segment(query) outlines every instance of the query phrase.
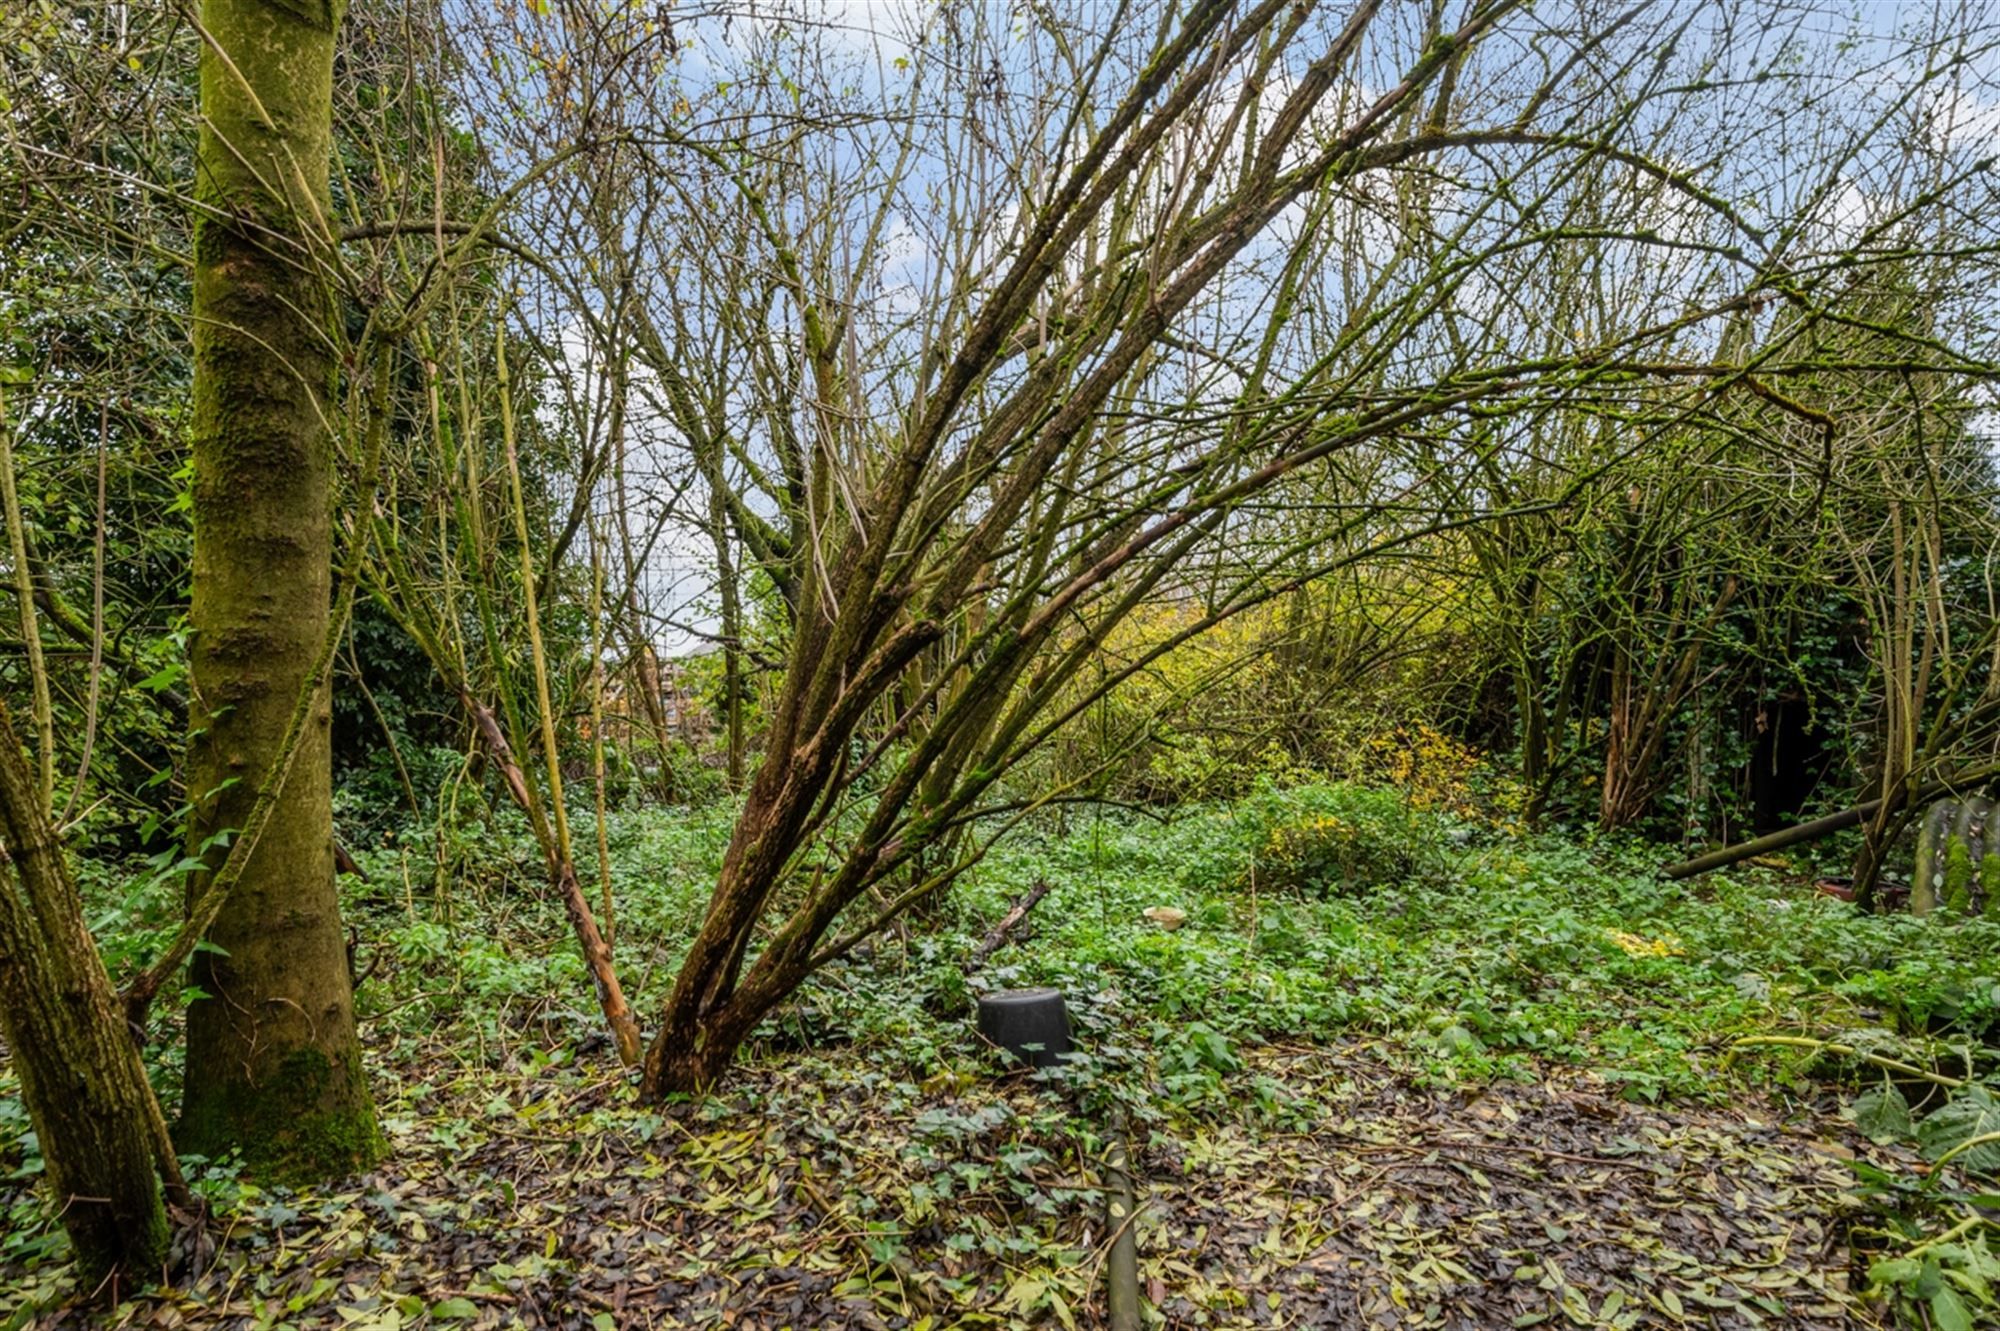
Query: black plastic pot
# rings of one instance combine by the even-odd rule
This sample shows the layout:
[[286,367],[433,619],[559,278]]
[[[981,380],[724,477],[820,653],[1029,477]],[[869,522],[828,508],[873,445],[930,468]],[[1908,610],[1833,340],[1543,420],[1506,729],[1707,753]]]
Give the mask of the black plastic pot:
[[1065,1004],[1060,991],[1050,988],[996,991],[980,997],[978,1004],[978,1030],[986,1039],[1033,1067],[1056,1066],[1060,1056],[1072,1049]]

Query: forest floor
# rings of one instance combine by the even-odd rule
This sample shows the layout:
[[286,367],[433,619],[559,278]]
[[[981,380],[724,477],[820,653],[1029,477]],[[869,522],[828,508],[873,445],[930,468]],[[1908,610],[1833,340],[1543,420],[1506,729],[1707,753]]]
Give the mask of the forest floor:
[[[758,1068],[717,1104],[660,1116],[636,1110],[621,1079],[573,1071],[483,1080],[484,1121],[467,1131],[454,1106],[468,1086],[442,1086],[391,1115],[392,1161],[332,1190],[263,1198],[238,1210],[210,1271],[128,1309],[123,1325],[814,1327],[1091,1325],[1101,1318],[1101,1213],[1089,1146],[1069,1136],[1048,1092],[1021,1079],[982,1080],[958,1093],[884,1084],[859,1057]],[[1850,1292],[1838,1126],[1779,1122],[1771,1107],[1638,1107],[1592,1076],[1568,1071],[1464,1092],[1417,1089],[1364,1048],[1262,1050],[1247,1065],[1324,1110],[1309,1128],[1233,1120],[1161,1127],[1142,1138],[1141,1281],[1168,1325],[1230,1327],[1772,1326],[1830,1329],[1874,1322]],[[947,1209],[916,1186],[943,1175],[960,1180]],[[995,1244],[951,1243],[973,1217]]]
[[[205,1270],[119,1307],[121,1326],[1005,1327],[1102,1325],[1101,1126],[1113,1104],[1128,1114],[1143,1203],[1137,1229],[1142,1286],[1159,1324],[1175,1327],[1837,1327],[1888,1324],[1849,1238],[1877,1221],[1857,1195],[1855,1157],[1906,1174],[1918,1158],[1907,1146],[1871,1144],[1837,1109],[1868,1078],[1813,1054],[1731,1050],[1741,1036],[1900,1027],[2000,1001],[1984,922],[1920,952],[1909,921],[1858,922],[1798,877],[1763,869],[1686,888],[1662,886],[1636,850],[1503,840],[1455,848],[1448,866],[1414,861],[1398,889],[1246,894],[1229,857],[1272,844],[1271,820],[1367,822],[1367,801],[1336,814],[1293,795],[1264,811],[1236,809],[1163,827],[1131,822],[1054,830],[999,857],[939,919],[826,974],[762,1037],[721,1092],[703,1103],[642,1107],[596,1033],[560,927],[496,865],[484,886],[449,903],[358,885],[352,911],[381,943],[361,1003],[390,1156],[372,1173],[311,1191],[259,1187],[224,1162],[190,1162],[215,1207],[217,1248]],[[1012,1073],[967,1030],[965,951],[1027,881],[1058,885],[978,983],[1060,985],[1089,1056],[1056,1073]],[[720,846],[718,816],[623,824],[615,860],[632,883],[620,949],[643,994],[663,989],[673,935]],[[31,1192],[41,1164],[3,1079],[0,1086],[0,1327],[75,1324],[61,1239]],[[365,860],[374,884],[398,884],[401,853],[388,842]],[[1151,903],[1187,911],[1171,933],[1140,914]],[[172,1101],[171,1048],[159,1072]]]

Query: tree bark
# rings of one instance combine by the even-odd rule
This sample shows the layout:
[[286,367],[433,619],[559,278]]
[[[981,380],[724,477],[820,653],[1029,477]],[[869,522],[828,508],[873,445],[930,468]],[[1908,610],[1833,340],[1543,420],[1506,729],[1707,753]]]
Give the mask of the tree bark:
[[[242,825],[315,663],[331,611],[332,449],[327,423],[335,380],[333,299],[323,263],[328,237],[332,65],[343,0],[204,0],[194,288],[193,557],[189,786],[194,798],[190,853],[217,859],[214,837]],[[178,1132],[184,1148],[212,1156],[237,1147],[251,1167],[282,1180],[333,1177],[372,1162],[382,1147],[361,1063],[333,871],[328,690],[322,682],[291,770],[252,856],[190,969],[203,996],[189,1007],[186,1086]],[[191,902],[207,876],[195,875]]]
[[674,1095],[703,1096],[720,1081],[733,1062],[738,1048],[755,1022],[741,1023],[720,1019],[720,1014],[689,1025],[664,1028],[647,1050],[642,1071],[641,1094],[644,1101],[652,1104]]
[[0,860],[0,1023],[45,1160],[45,1182],[76,1254],[82,1288],[115,1296],[117,1286],[158,1277],[168,1252],[169,1228],[161,1197],[160,1176],[179,1177],[165,1143],[164,1122],[108,977],[83,920],[80,898],[4,705],[0,705],[0,828],[6,852]]

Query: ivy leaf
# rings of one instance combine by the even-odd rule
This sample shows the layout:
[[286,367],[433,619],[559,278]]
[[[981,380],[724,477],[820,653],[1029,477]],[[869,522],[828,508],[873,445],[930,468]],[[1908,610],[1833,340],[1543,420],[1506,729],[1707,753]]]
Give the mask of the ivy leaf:
[[[1926,1158],[1935,1160],[1972,1138],[1990,1133],[2000,1133],[2000,1105],[1984,1086],[1972,1086],[1926,1117],[1917,1128],[1918,1141]],[[1955,1158],[1967,1168],[1983,1171],[2000,1170],[2000,1142],[1989,1142],[1974,1148]]]
[[1914,1258],[1894,1258],[1875,1262],[1869,1269],[1869,1279],[1872,1284],[1879,1287],[1904,1284],[1914,1281],[1922,1271],[1922,1264]]
[[1932,1295],[1930,1302],[1933,1323],[1939,1331],[1971,1331],[1974,1325],[1969,1311],[1954,1290],[1947,1287],[1940,1289]]
[[1863,1134],[1879,1146],[1907,1140],[1914,1134],[1915,1127],[1907,1100],[1893,1084],[1886,1084],[1856,1097],[1845,1114]]

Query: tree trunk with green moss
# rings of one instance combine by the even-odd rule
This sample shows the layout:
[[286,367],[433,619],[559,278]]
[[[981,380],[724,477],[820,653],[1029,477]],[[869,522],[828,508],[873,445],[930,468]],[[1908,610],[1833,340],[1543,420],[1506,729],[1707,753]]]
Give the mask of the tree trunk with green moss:
[[5,707],[0,705],[0,831],[6,855],[0,858],[0,1025],[40,1144],[51,1200],[76,1253],[82,1290],[111,1292],[158,1276],[167,1254],[169,1232],[159,1187],[165,1143],[164,1123],[110,982],[83,919],[79,894]]
[[[203,208],[195,230],[193,467],[194,565],[191,613],[191,847],[213,861],[217,834],[241,827],[274,760],[329,623],[332,550],[332,446],[327,424],[334,387],[335,307],[327,278],[332,66],[342,0],[204,0],[198,198]],[[233,1147],[268,1178],[334,1177],[377,1157],[380,1139],[362,1068],[333,869],[328,695],[324,684],[269,823],[192,968],[201,996],[189,1009],[186,1085],[178,1135],[184,1149],[212,1156]]]

